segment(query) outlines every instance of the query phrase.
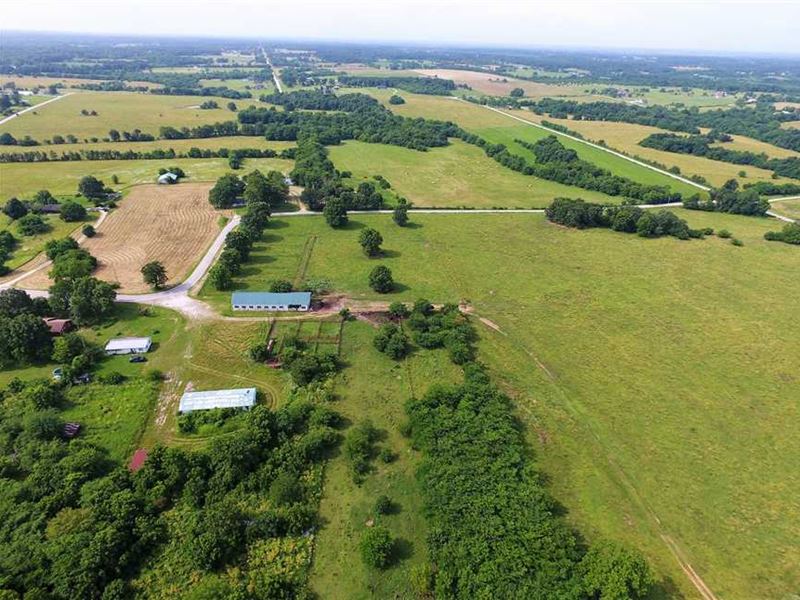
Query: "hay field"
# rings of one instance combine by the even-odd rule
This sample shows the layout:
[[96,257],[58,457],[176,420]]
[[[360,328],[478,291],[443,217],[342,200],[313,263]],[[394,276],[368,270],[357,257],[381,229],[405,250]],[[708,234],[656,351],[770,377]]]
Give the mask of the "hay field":
[[[643,125],[598,121],[583,121],[551,118],[520,110],[521,111],[507,111],[530,121],[540,122],[544,120],[565,126],[582,134],[587,140],[596,141],[604,140],[609,147],[661,163],[667,166],[678,166],[684,176],[696,174],[704,177],[713,185],[721,185],[729,179],[738,179],[742,183],[755,180],[773,181],[771,171],[746,165],[737,165],[705,158],[664,151],[640,146],[639,141],[654,133],[663,133],[665,130]],[[742,169],[748,174],[746,179],[740,178],[738,174]],[[771,145],[755,142],[774,150],[782,150]],[[731,145],[735,141],[725,146],[734,149],[746,149]],[[756,141],[736,136],[737,139]]]
[[[748,137],[737,135],[733,135],[733,140],[729,142],[713,144],[715,146],[726,148],[731,150],[746,151],[757,153],[763,153],[772,158],[800,158],[800,152],[782,148],[777,146]],[[741,168],[750,169],[746,165]]]
[[[50,85],[62,84],[67,88],[74,88],[75,85],[90,83],[103,83],[103,80],[90,79],[84,78],[60,77],[36,76],[21,76],[4,74],[0,76],[0,87],[6,83],[13,82],[20,89],[26,89],[38,86],[42,87],[46,87]],[[142,81],[125,81],[126,85],[140,87],[159,88],[164,86],[157,83]]]
[[[28,135],[41,142],[57,134],[64,136],[71,134],[82,140],[93,137],[106,138],[110,129],[131,131],[137,128],[146,133],[157,135],[161,126],[184,127],[236,119],[235,114],[225,108],[226,101],[219,104],[223,108],[203,110],[196,107],[209,98],[194,96],[166,96],[121,92],[76,92],[36,111],[31,111],[1,126],[0,132],[7,132],[17,137]],[[81,116],[81,109],[98,112],[97,116]]]
[[[151,290],[143,283],[140,268],[147,262],[157,260],[164,264],[169,278],[167,285],[176,285],[185,279],[219,232],[218,218],[225,212],[213,209],[208,201],[209,184],[182,183],[174,186],[143,185],[137,187],[110,213],[95,237],[87,240],[82,246],[98,259],[99,265],[94,276],[107,281],[120,282],[120,293],[145,293]],[[49,285],[45,269],[25,280],[25,287],[43,288]]]
[[[800,199],[796,199],[792,200],[784,200],[772,203],[771,208],[777,213],[795,219],[800,220]],[[776,225],[775,230],[780,228]]]
[[792,129],[790,128],[795,128],[800,129],[800,120],[796,121],[793,121],[782,123],[782,127]]
[[515,79],[504,75],[451,69],[420,69],[416,71],[424,76],[450,79],[459,84],[469,85],[473,90],[484,94],[496,96],[506,96],[515,88],[522,88],[525,92],[525,96],[531,98],[556,97],[575,99],[600,99],[600,96],[592,96],[584,91],[587,86],[583,83],[572,85],[555,85]]

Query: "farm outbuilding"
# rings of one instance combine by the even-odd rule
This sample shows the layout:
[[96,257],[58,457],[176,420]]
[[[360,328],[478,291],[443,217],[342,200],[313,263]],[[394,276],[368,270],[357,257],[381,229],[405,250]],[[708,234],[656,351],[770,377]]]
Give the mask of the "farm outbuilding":
[[48,318],[43,318],[44,322],[48,328],[51,335],[60,335],[72,331],[74,328],[74,324],[70,319]]
[[172,184],[177,183],[179,179],[178,175],[170,172],[165,173],[160,175],[157,180],[158,184]]
[[185,392],[180,400],[178,413],[186,413],[199,410],[206,410],[220,408],[239,408],[248,409],[254,407],[256,400],[256,388],[240,388],[236,389]]
[[116,338],[109,341],[104,348],[107,355],[135,354],[148,352],[151,349],[152,341],[150,337],[126,337],[122,338]]
[[282,293],[260,292],[234,292],[232,295],[232,306],[233,310],[241,310],[282,311],[309,311],[311,304],[311,292],[294,292]]

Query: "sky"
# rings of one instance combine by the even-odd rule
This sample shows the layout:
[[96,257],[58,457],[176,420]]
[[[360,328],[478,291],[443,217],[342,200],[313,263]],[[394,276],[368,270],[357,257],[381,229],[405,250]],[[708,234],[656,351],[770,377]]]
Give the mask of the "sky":
[[179,0],[4,0],[0,15],[1,29],[118,34],[201,36],[372,42],[403,42],[433,45],[491,45],[509,47],[533,47],[683,50],[719,53],[772,53],[800,55],[800,0],[737,1],[733,0],[556,0]]

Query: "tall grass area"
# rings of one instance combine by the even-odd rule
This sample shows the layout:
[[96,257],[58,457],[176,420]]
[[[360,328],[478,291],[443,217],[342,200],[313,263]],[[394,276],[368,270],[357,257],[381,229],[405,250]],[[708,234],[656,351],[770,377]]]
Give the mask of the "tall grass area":
[[[587,536],[622,538],[645,552],[663,578],[687,595],[695,594],[663,536],[674,541],[680,554],[720,597],[779,597],[798,587],[798,512],[792,497],[800,482],[796,466],[800,442],[787,425],[797,421],[800,389],[796,366],[800,360],[800,281],[796,276],[798,256],[795,247],[763,241],[763,233],[777,227],[774,220],[677,210],[693,227],[727,228],[745,244],[742,248],[716,237],[686,242],[668,238],[651,240],[605,230],[572,231],[547,223],[541,215],[412,215],[413,227],[397,228],[387,215],[354,215],[346,230],[330,230],[321,218],[278,219],[271,225],[276,236],[263,246],[264,257],[242,283],[251,288],[298,270],[299,254],[288,249],[302,248],[309,236],[317,236],[306,276],[331,279],[335,290],[363,299],[410,300],[423,296],[434,302],[464,300],[501,331],[486,327],[480,354],[511,393],[557,498],[568,508],[569,516]],[[368,289],[367,274],[376,263],[392,268],[398,291],[381,297]],[[363,226],[377,227],[384,237],[385,256],[376,260],[363,256],[356,240]]]

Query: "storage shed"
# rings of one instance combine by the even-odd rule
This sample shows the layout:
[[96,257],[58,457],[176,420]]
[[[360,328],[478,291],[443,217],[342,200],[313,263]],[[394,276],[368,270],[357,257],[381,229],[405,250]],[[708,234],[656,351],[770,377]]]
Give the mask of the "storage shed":
[[144,353],[148,352],[152,344],[151,337],[126,337],[122,338],[116,338],[109,341],[104,348],[107,355],[133,354]]
[[206,410],[218,408],[241,408],[248,409],[254,407],[256,400],[256,388],[241,388],[237,389],[216,390],[208,391],[197,391],[185,392],[180,400],[178,413],[186,413],[198,410]]
[[172,184],[177,183],[179,179],[178,175],[170,172],[167,172],[160,175],[157,180],[158,184]]
[[232,306],[233,310],[279,311],[309,311],[311,304],[311,292],[270,293],[272,292],[234,292],[232,295]]

